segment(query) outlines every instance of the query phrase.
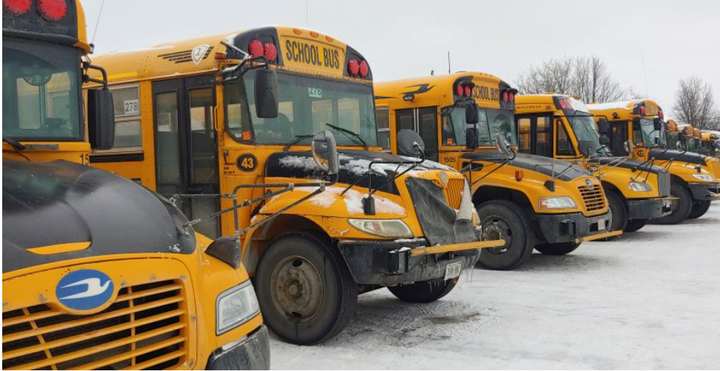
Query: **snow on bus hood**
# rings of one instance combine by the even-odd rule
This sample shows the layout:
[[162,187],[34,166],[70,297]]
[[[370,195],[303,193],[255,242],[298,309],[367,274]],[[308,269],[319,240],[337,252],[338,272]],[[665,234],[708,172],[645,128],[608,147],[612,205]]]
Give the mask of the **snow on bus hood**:
[[[343,150],[339,155],[340,165],[339,184],[355,184],[359,187],[367,188],[371,185],[375,189],[393,194],[399,194],[395,183],[387,181],[397,174],[409,169],[417,159],[409,157],[392,155],[388,153],[358,150]],[[323,171],[315,162],[310,152],[278,152],[270,156],[266,163],[266,177],[284,177],[306,179],[316,179],[323,175]],[[425,171],[435,170],[456,171],[452,168],[426,159],[423,163],[413,168],[407,175],[417,175]],[[372,181],[369,176],[364,176],[368,171],[372,162],[378,161],[394,162],[403,161],[407,164],[372,164]]]
[[[342,194],[348,186],[336,186],[326,187],[325,191],[314,196],[307,201],[310,204],[318,207],[318,213],[324,215],[329,208],[337,208],[344,205],[348,215],[365,216],[362,201],[363,198],[367,197],[367,193],[360,190],[351,189]],[[380,216],[387,214],[395,218],[407,216],[405,207],[400,203],[394,201],[389,198],[374,194],[376,214]],[[307,188],[297,188],[292,192],[300,192],[307,194],[316,191],[319,187],[309,187]],[[263,209],[260,213],[268,213],[272,211]],[[276,196],[272,198],[275,199],[282,196]]]

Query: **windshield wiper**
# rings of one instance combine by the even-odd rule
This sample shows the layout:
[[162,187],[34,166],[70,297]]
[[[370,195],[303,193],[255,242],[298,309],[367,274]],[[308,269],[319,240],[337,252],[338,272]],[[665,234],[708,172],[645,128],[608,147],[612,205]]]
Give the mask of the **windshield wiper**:
[[2,138],[3,142],[7,142],[9,144],[17,151],[21,151],[26,149],[26,147],[18,141],[15,139],[11,137],[4,137]]
[[288,151],[291,147],[308,138],[312,138],[314,136],[312,135],[296,135],[296,138],[287,143],[283,149],[284,152]]
[[370,148],[368,145],[363,139],[360,135],[350,130],[337,126],[327,123],[326,122],[326,126],[341,132],[347,136],[352,139],[357,143],[362,144],[365,148],[366,150]]

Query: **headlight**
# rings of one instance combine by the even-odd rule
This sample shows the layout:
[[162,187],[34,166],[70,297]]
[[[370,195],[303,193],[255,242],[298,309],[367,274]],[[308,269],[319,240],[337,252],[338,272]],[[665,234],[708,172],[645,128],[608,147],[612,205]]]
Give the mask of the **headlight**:
[[649,192],[652,190],[651,186],[646,183],[638,182],[629,182],[629,188],[634,191],[639,192]]
[[692,174],[695,178],[705,182],[713,182],[714,180],[712,176],[705,174]]
[[251,282],[249,280],[241,284],[223,292],[218,297],[216,303],[216,309],[217,313],[216,320],[216,331],[218,335],[237,327],[246,322],[260,313],[260,307]]
[[394,219],[388,220],[360,219],[349,219],[349,223],[356,228],[366,233],[379,236],[393,238],[412,238],[413,234],[407,225],[403,221]]
[[539,209],[571,209],[576,208],[576,205],[572,198],[562,196],[564,197],[541,197],[539,200]]

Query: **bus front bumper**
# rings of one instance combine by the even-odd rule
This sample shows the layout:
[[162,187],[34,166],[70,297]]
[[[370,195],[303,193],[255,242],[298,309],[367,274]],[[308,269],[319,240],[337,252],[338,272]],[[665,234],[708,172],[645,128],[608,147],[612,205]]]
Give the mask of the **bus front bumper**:
[[[612,219],[612,215],[609,210],[606,214],[590,217],[586,217],[581,213],[555,214],[536,214],[535,216],[543,239],[548,243],[565,243],[570,242],[579,243],[585,240],[592,240],[602,238],[611,237],[622,233],[613,234],[609,229]],[[605,235],[608,233],[612,235]]]
[[697,183],[689,183],[688,187],[692,194],[693,199],[697,201],[713,201],[720,200],[720,183],[701,184]]
[[256,331],[235,343],[217,349],[210,357],[207,364],[206,369],[227,370],[262,369],[270,369],[270,351],[268,331],[265,325],[261,325]]
[[342,241],[338,243],[338,247],[346,262],[352,275],[358,284],[363,284],[387,286],[444,279],[448,265],[461,265],[462,270],[474,267],[480,255],[480,249],[505,245],[503,240],[470,242],[447,245],[429,246],[425,238],[418,239],[391,241]]
[[627,201],[629,214],[628,219],[653,219],[660,218],[671,213],[671,205],[672,199],[668,197],[669,198],[641,199],[628,199]]

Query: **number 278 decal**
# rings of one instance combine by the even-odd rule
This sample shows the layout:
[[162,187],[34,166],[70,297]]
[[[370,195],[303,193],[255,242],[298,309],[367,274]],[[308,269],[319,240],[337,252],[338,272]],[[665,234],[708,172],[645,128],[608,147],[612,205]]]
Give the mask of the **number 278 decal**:
[[257,159],[254,155],[250,154],[243,154],[237,157],[236,163],[237,167],[242,171],[250,172],[255,170],[257,167]]

